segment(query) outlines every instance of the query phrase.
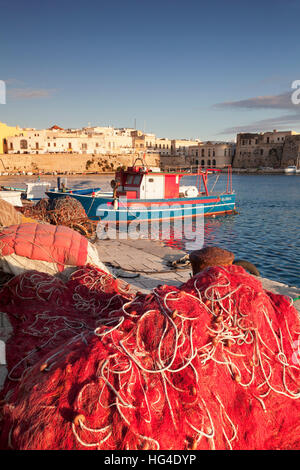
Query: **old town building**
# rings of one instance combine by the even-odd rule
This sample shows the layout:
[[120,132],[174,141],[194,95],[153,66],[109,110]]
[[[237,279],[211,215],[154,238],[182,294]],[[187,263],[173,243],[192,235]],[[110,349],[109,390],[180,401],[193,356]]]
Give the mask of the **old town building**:
[[234,154],[234,150],[235,146],[233,143],[223,142],[201,142],[197,144],[199,145],[190,146],[189,149],[188,163],[191,165],[198,165],[202,167],[218,167],[218,168],[226,166],[231,165]]
[[[297,157],[297,150],[291,150],[292,148],[291,143],[298,139],[298,134],[293,131],[281,131],[273,130],[272,132],[258,133],[240,133],[237,135],[236,150],[235,156],[233,162],[233,166],[237,168],[249,168],[268,167],[277,168],[284,167],[287,160],[294,161]],[[290,157],[285,155],[288,150],[288,141]]]

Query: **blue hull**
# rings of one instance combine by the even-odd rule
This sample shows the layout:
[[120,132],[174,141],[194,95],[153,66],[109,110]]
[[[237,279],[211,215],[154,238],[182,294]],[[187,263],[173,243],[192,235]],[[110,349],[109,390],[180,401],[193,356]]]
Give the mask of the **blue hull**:
[[84,208],[88,217],[93,220],[100,220],[111,223],[126,223],[134,221],[147,221],[166,220],[189,217],[218,215],[232,213],[235,209],[235,194],[227,194],[207,196],[201,196],[190,198],[139,200],[134,199],[118,200],[118,208],[114,209],[114,201],[113,197],[92,197],[92,195],[59,193],[52,191],[46,193],[50,199],[64,197],[68,195],[78,200]]
[[73,189],[65,190],[67,191],[63,194],[66,195],[66,194],[69,195],[75,194],[78,195],[92,195],[92,192],[100,191],[101,188],[99,187],[95,188],[93,188],[77,189],[78,190]]

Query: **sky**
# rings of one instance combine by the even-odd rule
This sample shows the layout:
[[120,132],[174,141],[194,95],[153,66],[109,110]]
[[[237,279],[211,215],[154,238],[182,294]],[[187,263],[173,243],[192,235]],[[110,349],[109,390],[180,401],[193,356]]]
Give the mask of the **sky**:
[[0,34],[0,79],[6,83],[6,104],[0,104],[0,122],[23,127],[46,128],[54,124],[67,128],[79,128],[90,125],[95,126],[134,127],[161,137],[209,140],[234,140],[237,132],[250,132],[291,129],[300,132],[300,106],[291,102],[291,82],[300,79],[299,36],[300,1],[292,0],[253,1],[235,0],[171,0],[83,1],[55,0],[43,2],[34,0],[20,1],[0,0],[1,23]]

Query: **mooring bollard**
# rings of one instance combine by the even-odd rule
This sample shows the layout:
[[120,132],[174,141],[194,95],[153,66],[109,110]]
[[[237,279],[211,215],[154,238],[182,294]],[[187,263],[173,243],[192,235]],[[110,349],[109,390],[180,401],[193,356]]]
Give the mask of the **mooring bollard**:
[[234,260],[234,255],[232,252],[222,249],[218,247],[207,247],[202,249],[191,252],[189,256],[192,267],[193,272],[193,276],[210,266],[222,266],[231,265]]

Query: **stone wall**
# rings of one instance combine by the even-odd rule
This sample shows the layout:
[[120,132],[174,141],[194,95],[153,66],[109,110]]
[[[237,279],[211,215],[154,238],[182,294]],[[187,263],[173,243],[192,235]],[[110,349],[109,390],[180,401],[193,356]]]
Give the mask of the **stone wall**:
[[[133,154],[129,155],[97,156],[76,154],[45,154],[41,155],[21,154],[15,154],[11,155],[3,154],[0,157],[0,172],[39,172],[44,173],[51,172],[67,172],[76,173],[99,172],[113,172],[120,166],[131,166],[138,156]],[[160,166],[160,156],[157,154],[146,154],[145,160],[148,166]]]
[[[300,153],[300,135],[293,135],[295,136],[290,136],[286,137],[283,149],[282,163],[282,167],[286,167],[290,165],[297,165],[297,159],[299,158]],[[300,160],[299,162],[298,164],[300,164]]]
[[187,166],[191,164],[186,161],[187,160],[185,156],[171,156],[161,155],[160,158],[160,160],[162,167],[183,166]]

